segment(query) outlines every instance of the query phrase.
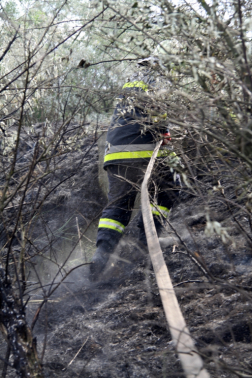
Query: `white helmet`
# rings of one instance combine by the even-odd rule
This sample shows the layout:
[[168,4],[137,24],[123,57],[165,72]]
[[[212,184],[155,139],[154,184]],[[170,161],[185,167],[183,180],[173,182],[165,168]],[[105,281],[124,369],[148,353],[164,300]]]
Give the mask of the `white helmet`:
[[136,80],[140,80],[151,86],[155,86],[156,76],[156,69],[159,65],[158,58],[151,56],[150,57],[144,58],[137,61],[137,67],[136,72],[132,78],[130,79]]

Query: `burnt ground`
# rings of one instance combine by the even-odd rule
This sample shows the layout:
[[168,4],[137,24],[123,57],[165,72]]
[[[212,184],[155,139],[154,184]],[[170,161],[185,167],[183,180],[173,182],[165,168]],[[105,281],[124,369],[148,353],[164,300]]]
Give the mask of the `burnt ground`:
[[[44,307],[35,326],[34,334],[37,338],[39,355],[43,354],[43,364],[45,377],[131,378],[135,377],[166,378],[184,378],[178,358],[175,352],[164,314],[153,270],[146,251],[137,241],[136,226],[134,220],[128,226],[124,237],[119,245],[104,274],[97,283],[91,284],[87,278],[88,267],[84,266],[70,274]],[[164,256],[175,288],[179,303],[189,329],[212,377],[252,376],[251,332],[252,321],[251,317],[252,263],[251,242],[247,234],[249,230],[248,217],[240,213],[234,219],[234,211],[216,195],[210,196],[206,201],[183,190],[180,202],[175,205],[170,218],[170,222],[163,234],[163,238],[174,237],[174,241],[163,242]],[[97,175],[97,150],[83,168],[75,182],[75,188],[78,194],[63,197],[57,210],[57,228],[61,217],[65,219],[67,211],[74,205],[84,216],[87,223],[94,213],[97,215],[106,201],[99,190]],[[209,236],[205,234],[206,222],[206,205],[212,220],[220,222],[232,238],[222,242],[221,237],[215,233]],[[27,317],[30,322],[37,310],[38,302],[30,300],[27,310]],[[233,192],[228,178],[222,182],[226,195],[232,196]],[[84,248],[92,249],[86,239],[82,239]],[[180,235],[185,244],[178,243],[175,234]],[[205,189],[209,191],[212,184],[205,182]],[[15,377],[9,368],[7,377]],[[85,204],[81,203],[81,198],[85,193]],[[191,255],[198,260],[198,265],[192,260]]]

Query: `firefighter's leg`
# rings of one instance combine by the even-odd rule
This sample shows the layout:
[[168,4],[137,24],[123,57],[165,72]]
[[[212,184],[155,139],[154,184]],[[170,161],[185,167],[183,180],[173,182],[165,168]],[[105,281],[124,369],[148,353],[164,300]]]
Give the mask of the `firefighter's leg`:
[[97,249],[92,260],[92,263],[90,267],[91,275],[95,279],[99,273],[103,271],[110,256],[110,255],[114,250],[120,239],[123,234],[125,228],[129,222],[136,195],[138,190],[134,183],[137,182],[140,173],[138,168],[119,165],[112,165],[107,168],[109,183],[108,204],[103,212],[99,222],[97,238]]
[[[152,205],[152,201],[153,203],[157,197],[157,187],[153,179],[148,189],[150,196],[151,205],[151,209],[153,216],[155,227],[158,235],[158,237],[162,230],[162,225],[163,223],[159,213],[156,208]],[[143,245],[147,246],[147,241],[145,233],[144,224],[142,215],[142,211],[139,215],[138,222],[137,224],[140,230],[139,231],[139,240]]]
[[166,219],[168,219],[169,214],[176,200],[178,200],[179,195],[181,187],[180,177],[178,174],[170,172],[170,170],[168,167],[164,167],[160,172],[155,181],[157,188],[157,197],[152,206],[152,212],[156,221],[156,227],[158,230],[158,237],[161,233]]
[[[156,227],[157,234],[159,237],[163,229],[163,226],[176,199],[178,198],[180,189],[180,180],[179,175],[176,175],[174,182],[174,175],[170,171],[170,169],[166,166],[157,166],[152,179],[152,183],[150,186],[149,190],[151,202],[151,210],[153,215],[155,227]],[[140,215],[138,223],[138,227],[140,228],[140,234],[139,239],[145,246],[147,243],[144,227],[142,215]]]
[[[144,226],[142,214],[142,212],[139,216],[138,222],[139,232],[139,241],[145,246],[147,246],[147,241]],[[157,233],[158,237],[162,231],[163,226],[161,221],[158,216],[154,214],[154,222]],[[153,207],[151,207],[152,213],[153,211]]]

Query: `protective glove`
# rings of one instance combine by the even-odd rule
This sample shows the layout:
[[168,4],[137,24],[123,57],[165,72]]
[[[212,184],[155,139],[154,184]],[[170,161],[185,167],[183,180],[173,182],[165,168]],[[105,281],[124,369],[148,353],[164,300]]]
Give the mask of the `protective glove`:
[[165,145],[167,145],[171,140],[170,133],[168,132],[163,134],[162,135],[163,139],[162,146]]

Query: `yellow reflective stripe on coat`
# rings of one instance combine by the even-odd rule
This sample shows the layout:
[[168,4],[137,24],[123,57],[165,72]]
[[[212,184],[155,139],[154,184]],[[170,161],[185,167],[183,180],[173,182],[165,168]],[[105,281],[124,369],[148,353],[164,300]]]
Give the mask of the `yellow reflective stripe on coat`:
[[99,222],[98,228],[107,228],[112,229],[118,232],[123,233],[125,228],[125,226],[121,223],[115,220],[107,218],[101,218]]
[[162,215],[166,218],[168,217],[170,210],[167,208],[163,206],[161,206],[155,205],[155,206],[151,204],[152,212],[152,214],[157,215]]
[[132,82],[128,82],[124,84],[123,89],[128,88],[133,88],[135,87],[143,89],[145,91],[149,90],[148,89],[148,85],[143,82],[144,81],[136,81]]
[[[138,151],[118,152],[105,155],[104,159],[104,163],[105,162],[113,160],[130,159],[136,159],[151,158],[153,152],[152,150],[150,151]],[[172,152],[168,150],[159,150],[157,157],[173,156],[174,152]]]

